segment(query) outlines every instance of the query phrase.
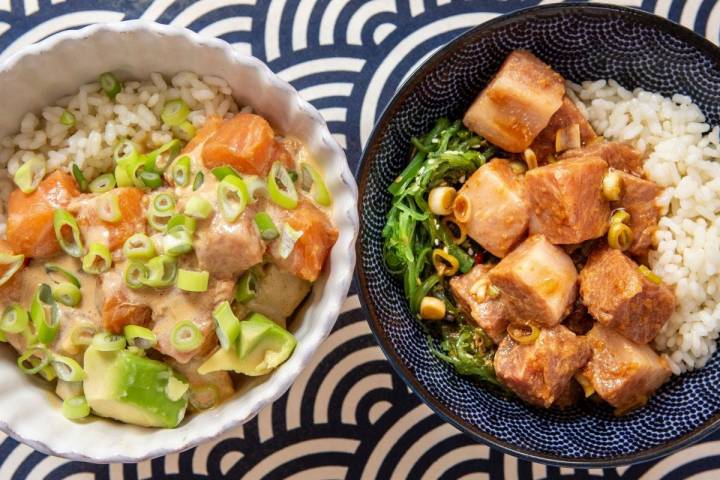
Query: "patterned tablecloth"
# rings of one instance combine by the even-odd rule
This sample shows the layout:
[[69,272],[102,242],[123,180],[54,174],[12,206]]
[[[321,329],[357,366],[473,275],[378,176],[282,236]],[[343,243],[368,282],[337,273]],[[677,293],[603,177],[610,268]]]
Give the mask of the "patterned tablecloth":
[[[475,443],[439,419],[411,393],[383,357],[361,313],[357,295],[352,291],[334,330],[289,392],[243,427],[189,451],[133,465],[92,465],[49,457],[4,436],[0,438],[0,479],[81,478],[141,479],[150,477],[260,479],[411,478],[415,479],[486,478],[644,478],[720,479],[720,433],[658,462],[605,470],[576,471],[528,463]],[[0,58],[58,31],[96,23],[141,18],[188,28],[229,41],[240,51],[259,57],[320,110],[343,147],[353,168],[357,169],[362,148],[379,113],[406,76],[434,50],[467,29],[505,12],[543,2],[524,0],[489,1],[411,0],[190,0],[0,0]],[[718,42],[720,27],[720,4],[713,0],[617,0],[612,2],[646,9],[680,23]]]

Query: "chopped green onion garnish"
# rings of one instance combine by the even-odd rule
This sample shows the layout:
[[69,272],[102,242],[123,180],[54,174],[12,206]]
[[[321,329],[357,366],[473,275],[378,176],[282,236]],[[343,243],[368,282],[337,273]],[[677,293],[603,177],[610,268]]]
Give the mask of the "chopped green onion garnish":
[[153,241],[146,235],[142,233],[137,233],[128,238],[124,243],[123,250],[125,257],[131,260],[147,260],[157,255]]
[[[50,382],[58,378],[55,371],[50,364],[46,365],[38,372],[46,381]],[[32,358],[30,360],[31,363],[36,364],[40,362],[38,359]]]
[[80,395],[71,398],[65,399],[62,406],[62,414],[67,418],[73,420],[84,418],[90,415],[90,407],[84,395]]
[[283,208],[288,209],[293,209],[297,207],[298,203],[298,197],[297,192],[286,168],[279,162],[275,162],[271,168],[267,181],[268,193],[271,201]]
[[59,329],[59,311],[56,303],[52,295],[51,288],[46,284],[40,284],[32,300],[30,311],[30,316],[39,342],[48,345],[53,341]]
[[168,255],[177,256],[190,252],[193,248],[192,239],[192,234],[182,226],[177,226],[173,228],[168,228],[168,230],[162,238],[163,251]]
[[305,232],[296,230],[287,224],[284,223],[279,242],[278,252],[281,258],[285,259],[288,258],[294,249],[295,245]]
[[128,165],[137,161],[140,155],[139,150],[136,144],[129,140],[122,140],[114,147],[113,157],[116,165],[128,166]]
[[92,340],[92,346],[100,351],[107,352],[119,351],[125,348],[126,344],[126,340],[124,336],[103,332],[95,335]]
[[173,163],[170,171],[173,181],[176,186],[183,187],[189,184],[191,176],[191,160],[189,156],[185,155],[176,159]]
[[159,173],[145,170],[141,171],[138,176],[145,186],[151,189],[156,189],[162,185],[162,179]]
[[114,169],[116,182],[118,187],[130,187],[134,185],[133,181],[129,174],[128,175],[127,168],[123,165],[119,165]]
[[97,326],[93,323],[89,321],[82,321],[72,328],[70,337],[72,345],[90,345],[97,332]]
[[234,296],[235,300],[243,304],[248,302],[255,298],[257,293],[257,280],[253,270],[247,270],[239,280],[235,288]]
[[76,118],[73,113],[72,114],[69,110],[65,110],[61,115],[59,120],[61,124],[70,127],[74,126],[76,123]]
[[125,325],[123,332],[129,346],[133,346],[144,350],[154,347],[157,343],[157,337],[150,329],[137,325]]
[[111,173],[106,173],[99,176],[92,181],[89,185],[89,190],[94,193],[104,193],[109,191],[116,187],[116,181],[115,176]]
[[9,305],[4,311],[0,323],[0,330],[6,333],[17,334],[27,330],[29,323],[29,317],[27,311],[17,304]]
[[144,166],[145,170],[160,173],[164,172],[165,170],[177,156],[181,152],[182,145],[180,141],[176,139],[173,139],[147,154]]
[[205,271],[192,271],[183,269],[179,269],[177,279],[177,287],[182,290],[190,292],[204,292],[208,290],[209,272]]
[[146,351],[143,349],[133,345],[131,345],[127,347],[127,351],[132,354],[135,355],[143,357],[146,355]]
[[216,167],[211,170],[211,173],[216,177],[218,181],[222,181],[226,177],[230,175],[241,178],[241,174],[234,168],[230,166],[219,166],[221,167]]
[[279,236],[279,232],[276,227],[270,215],[266,212],[260,212],[255,215],[255,222],[260,232],[261,238],[267,241],[270,241],[275,239]]
[[332,202],[330,193],[322,177],[318,171],[308,163],[304,162],[300,164],[302,176],[302,184],[306,192],[312,191],[313,199],[319,204],[323,206],[330,206]]
[[244,182],[245,181],[251,201],[262,195],[267,195],[267,183],[263,179],[258,176],[254,175],[248,175],[243,177]]
[[[54,211],[53,225],[57,241],[64,252],[73,257],[78,258],[82,256],[83,248],[83,244],[81,239],[80,230],[76,220],[70,213],[62,209],[58,209]],[[66,236],[72,236],[70,241],[66,240]]]
[[147,216],[148,224],[154,229],[161,232],[165,231],[167,227],[167,223],[173,215],[172,211],[163,213],[157,212],[152,209],[148,209]]
[[202,332],[199,329],[194,323],[188,320],[184,320],[176,324],[171,333],[171,345],[177,350],[181,352],[187,352],[197,349],[202,343],[204,339]]
[[204,182],[204,176],[203,172],[198,172],[195,177],[194,181],[193,182],[193,191],[197,191],[202,185]]
[[148,270],[143,263],[132,261],[128,263],[125,271],[124,278],[125,284],[129,287],[135,289],[143,287],[149,274]]
[[661,277],[660,277],[647,267],[644,265],[640,265],[638,268],[641,273],[650,281],[656,284],[661,285],[662,281]]
[[191,140],[196,134],[196,130],[194,126],[191,122],[186,120],[179,125],[172,128],[173,134],[177,137],[186,142]]
[[148,261],[146,265],[147,271],[147,277],[143,280],[144,284],[150,287],[157,288],[166,287],[172,285],[175,281],[177,273],[177,263],[174,257],[166,255],[160,255]]
[[49,364],[51,355],[49,351],[45,345],[34,345],[28,348],[17,358],[17,365],[24,373],[32,375],[37,373]]
[[179,226],[184,228],[191,234],[195,232],[196,228],[196,220],[193,218],[183,214],[175,214],[168,222],[167,227],[168,231],[174,228]]
[[0,278],[0,286],[4,285],[24,264],[25,256],[21,254],[17,255],[13,255],[2,253],[0,253],[0,266],[4,266],[4,270]]
[[63,282],[52,288],[52,294],[56,301],[70,307],[75,307],[80,304],[82,297],[81,289],[69,282]]
[[95,242],[90,244],[88,254],[82,259],[82,269],[87,273],[97,275],[108,271],[112,264],[112,258],[108,246],[104,244]]
[[198,195],[194,195],[187,200],[185,207],[185,214],[196,218],[205,219],[209,217],[213,210],[212,204],[207,200],[203,198]]
[[[59,265],[51,263],[47,263],[45,266],[45,271],[48,276],[56,283],[60,283],[63,281],[68,281],[77,287],[81,289],[81,284],[78,278],[74,275]],[[55,277],[57,273],[61,278],[60,280]]]
[[232,175],[228,175],[217,185],[217,196],[220,212],[225,220],[230,223],[235,221],[245,209],[249,201],[249,195],[244,182],[241,178]]
[[88,192],[88,182],[86,178],[77,164],[73,164],[71,169],[73,177],[78,185],[79,190],[82,192]]
[[182,124],[187,118],[190,112],[190,109],[186,102],[181,99],[174,99],[166,102],[161,113],[161,119],[166,125],[175,126]]
[[151,201],[152,209],[160,213],[164,213],[173,211],[175,207],[175,199],[171,194],[167,193],[158,193],[153,196]]
[[55,370],[57,377],[64,381],[71,381],[71,382],[84,380],[86,376],[85,372],[78,362],[71,358],[59,355],[53,355],[51,362],[51,364]]
[[122,86],[120,82],[113,74],[109,72],[105,72],[100,75],[99,80],[102,89],[108,97],[113,101],[119,92],[120,93]]
[[234,344],[240,332],[241,328],[239,320],[234,314],[228,301],[224,301],[217,306],[213,312],[213,317],[216,327],[216,333],[221,347],[226,350],[230,349]]
[[99,218],[105,222],[116,223],[122,219],[122,214],[120,209],[119,198],[116,191],[109,191],[98,196],[96,200],[96,210]]
[[34,192],[46,174],[46,163],[41,157],[33,156],[16,170],[13,179],[15,183],[22,192],[28,194]]

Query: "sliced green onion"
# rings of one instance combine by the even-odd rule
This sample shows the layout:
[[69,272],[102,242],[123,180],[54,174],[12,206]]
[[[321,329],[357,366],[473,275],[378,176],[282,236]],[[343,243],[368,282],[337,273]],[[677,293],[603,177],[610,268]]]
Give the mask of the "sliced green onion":
[[190,112],[190,109],[186,102],[181,99],[174,99],[166,102],[161,112],[161,119],[166,125],[175,126],[182,124],[187,118]]
[[124,280],[126,285],[131,288],[136,289],[143,287],[149,274],[148,269],[141,262],[132,261],[127,264],[124,276]]
[[312,191],[313,199],[319,204],[326,207],[330,206],[332,202],[330,193],[322,177],[318,171],[308,163],[304,162],[300,164],[302,176],[302,184],[308,192]]
[[642,275],[644,276],[650,281],[658,285],[662,283],[662,279],[656,274],[654,272],[644,265],[640,265],[638,268]]
[[172,212],[161,213],[157,212],[152,209],[148,209],[147,216],[148,224],[154,229],[158,231],[162,232],[166,230],[168,221],[172,218],[173,214]]
[[82,321],[74,326],[71,331],[70,337],[72,345],[91,345],[93,338],[97,333],[97,326],[93,323],[89,321]]
[[196,135],[196,130],[193,124],[189,121],[185,121],[178,125],[173,127],[172,130],[174,135],[184,141],[189,141]]
[[159,213],[163,213],[172,212],[175,207],[175,199],[171,194],[167,193],[157,193],[152,197],[151,204],[153,210]]
[[118,223],[122,218],[122,214],[120,209],[119,198],[116,191],[110,191],[100,195],[96,200],[96,209],[98,217],[102,220],[109,223]]
[[125,325],[123,332],[129,346],[133,346],[144,350],[154,347],[157,343],[157,337],[150,329],[137,325]]
[[233,312],[230,305],[226,300],[217,306],[212,314],[216,327],[216,333],[219,341],[222,348],[226,350],[230,349],[235,342],[240,332],[241,328],[240,322]]
[[74,126],[76,123],[76,119],[75,115],[68,110],[65,110],[61,115],[59,120],[61,124],[70,127]]
[[63,282],[52,288],[52,294],[56,301],[64,305],[71,307],[75,307],[80,304],[82,297],[81,289],[69,282]]
[[127,351],[132,354],[135,355],[143,357],[146,355],[146,351],[143,349],[133,345],[127,347]]
[[217,185],[217,195],[220,212],[225,220],[230,223],[235,221],[245,209],[249,201],[249,195],[244,182],[241,178],[232,175],[228,175]]
[[211,170],[211,173],[216,177],[218,181],[222,181],[225,177],[229,176],[233,176],[241,178],[241,174],[234,168],[230,166],[219,166],[221,167],[216,167]]
[[207,271],[192,271],[183,269],[179,269],[177,279],[177,287],[182,290],[190,292],[204,292],[208,290],[209,274]]
[[124,336],[103,332],[104,333],[99,333],[94,336],[91,343],[93,347],[100,351],[107,352],[111,352],[123,350],[126,345],[126,340]]
[[88,182],[86,178],[77,164],[73,164],[71,169],[73,177],[78,185],[79,190],[82,192],[88,192]]
[[147,154],[145,164],[145,170],[160,173],[164,172],[166,169],[181,151],[182,145],[180,141],[176,139],[173,139]]
[[113,157],[116,165],[128,166],[132,163],[134,163],[138,160],[140,155],[139,150],[136,144],[130,140],[121,140],[115,147],[113,153]]
[[193,218],[186,215],[180,214],[175,214],[168,222],[167,227],[168,231],[176,227],[182,227],[187,230],[191,234],[195,232],[196,228],[196,220]]
[[262,195],[267,195],[267,184],[265,180],[255,175],[250,175],[242,177],[247,186],[249,195],[251,200],[253,200]]
[[297,192],[286,168],[279,162],[275,162],[271,168],[267,182],[269,196],[271,201],[285,209],[293,209],[297,207],[298,203],[298,197]]
[[90,407],[84,395],[80,395],[71,398],[65,399],[62,406],[62,413],[67,419],[74,420],[84,418],[90,415]]
[[25,256],[21,254],[17,255],[12,255],[4,253],[0,253],[0,266],[4,267],[4,271],[0,276],[0,286],[4,285],[8,281],[12,278],[12,276],[24,265]]
[[[82,256],[83,248],[83,244],[81,239],[80,230],[76,220],[70,213],[62,209],[58,209],[54,211],[53,225],[57,241],[64,252],[73,257],[78,258]],[[66,240],[67,232],[73,237],[71,241]],[[65,231],[69,229],[69,232]]]
[[[55,371],[52,366],[48,364],[43,367],[38,373],[47,381],[50,382],[54,380],[57,376]],[[34,364],[37,364],[41,361],[31,357],[30,362]]]
[[46,163],[41,157],[33,156],[16,170],[13,179],[15,183],[22,192],[28,194],[34,192],[46,174]]
[[197,191],[202,185],[204,182],[204,176],[203,172],[198,172],[195,177],[194,181],[193,182],[193,191]]
[[257,293],[257,278],[252,270],[247,270],[239,280],[235,288],[234,296],[235,300],[243,304],[248,302],[255,298]]
[[45,345],[33,345],[25,350],[17,359],[17,366],[25,373],[31,375],[38,373],[44,368],[49,365],[51,354]]
[[120,82],[113,74],[109,72],[105,72],[100,75],[99,80],[102,89],[108,97],[113,101],[119,92],[120,93],[122,86]]
[[180,352],[187,352],[197,349],[202,343],[204,339],[202,332],[199,329],[194,323],[188,320],[184,320],[176,324],[171,333],[171,343],[174,348]]
[[194,385],[190,387],[189,402],[195,409],[200,411],[209,409],[214,407],[219,403],[220,395],[218,387],[211,384],[205,384],[201,385]]
[[260,212],[255,215],[255,222],[260,232],[261,238],[264,240],[270,241],[275,239],[279,236],[279,232],[276,227],[270,215],[266,212]]
[[[68,281],[77,287],[81,289],[81,284],[78,278],[74,275],[59,265],[57,264],[49,263],[45,265],[45,271],[48,276],[56,283],[60,283],[65,280]],[[55,274],[60,275],[61,279],[57,279]]]
[[286,259],[288,258],[294,249],[295,245],[305,232],[296,230],[286,223],[283,227],[279,243],[278,252],[281,258]]
[[212,204],[207,200],[203,198],[198,195],[194,195],[187,200],[185,207],[185,214],[196,218],[205,219],[209,217],[213,210]]
[[131,260],[147,260],[157,255],[153,241],[146,235],[142,233],[137,233],[128,238],[124,243],[123,250],[125,257]]
[[84,380],[86,376],[85,372],[81,366],[72,358],[60,355],[53,355],[51,362],[51,364],[57,375],[57,377],[64,381],[69,381],[71,382]]
[[119,165],[114,169],[116,182],[118,187],[130,187],[134,185],[133,181],[124,165]]
[[82,269],[87,273],[97,275],[108,271],[112,264],[112,258],[108,246],[101,243],[90,243],[88,254],[82,259]]
[[60,324],[59,319],[59,311],[56,303],[52,295],[51,288],[46,284],[40,284],[32,300],[30,311],[30,316],[39,342],[48,345],[53,341],[59,329]]
[[162,239],[163,250],[167,255],[178,256],[190,252],[193,248],[192,239],[192,235],[188,230],[181,226],[176,226],[175,228],[169,229]]
[[139,173],[139,177],[145,186],[151,189],[156,189],[162,185],[162,179],[159,173],[145,170]]
[[189,156],[185,155],[176,159],[171,166],[170,172],[174,183],[176,186],[183,187],[187,186],[190,182],[191,172],[191,160]]
[[15,304],[7,307],[6,308],[3,313],[0,322],[0,330],[6,333],[17,334],[27,330],[29,323],[29,317],[27,311],[19,305]]
[[104,193],[109,191],[116,187],[116,181],[115,176],[111,173],[106,173],[99,176],[92,181],[89,185],[89,190],[94,193]]
[[175,281],[177,273],[177,264],[175,258],[167,255],[160,255],[148,261],[146,265],[147,271],[147,276],[143,281],[144,284],[150,287],[157,288],[166,287],[172,285]]
[[132,181],[134,186],[138,188],[145,188],[146,186],[141,177],[145,171],[146,157],[141,155],[135,160],[125,165],[128,174]]

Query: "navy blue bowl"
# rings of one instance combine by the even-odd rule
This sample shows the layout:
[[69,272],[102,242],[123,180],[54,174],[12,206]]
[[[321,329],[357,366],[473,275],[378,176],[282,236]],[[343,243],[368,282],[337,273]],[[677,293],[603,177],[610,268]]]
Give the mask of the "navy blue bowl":
[[410,137],[423,135],[441,115],[459,119],[511,50],[522,48],[532,51],[568,79],[577,81],[614,78],[627,88],[639,87],[666,95],[677,93],[688,95],[701,107],[710,124],[720,124],[720,49],[685,28],[656,16],[632,9],[599,5],[565,5],[532,8],[494,19],[463,34],[428,59],[395,94],[368,141],[360,171],[361,232],[357,247],[359,284],[370,326],[390,362],[414,392],[444,419],[477,440],[528,460],[578,467],[608,466],[644,461],[667,454],[702,438],[720,425],[720,358],[716,354],[704,369],[670,380],[645,408],[617,419],[609,408],[587,404],[565,411],[536,409],[462,377],[431,354],[420,326],[411,316],[400,283],[384,268],[381,232],[392,199],[386,189],[410,159]]

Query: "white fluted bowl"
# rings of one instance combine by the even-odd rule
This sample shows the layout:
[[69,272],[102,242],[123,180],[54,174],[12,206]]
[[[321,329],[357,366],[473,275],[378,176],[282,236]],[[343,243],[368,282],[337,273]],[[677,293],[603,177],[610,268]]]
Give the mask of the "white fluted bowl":
[[327,184],[333,196],[332,217],[340,233],[322,277],[315,285],[306,306],[292,325],[298,344],[289,360],[266,378],[250,381],[231,399],[212,410],[190,416],[176,429],[149,429],[97,418],[84,423],[75,423],[64,418],[59,410],[60,402],[17,368],[14,354],[8,347],[0,353],[0,429],[18,440],[46,453],[83,461],[102,462],[133,462],[190,448],[242,424],[287,391],[333,326],[349,288],[355,263],[354,244],[358,231],[357,188],[343,152],[331,135],[321,115],[288,84],[277,77],[262,63],[255,58],[237,53],[226,42],[198,35],[190,31],[142,21],[130,21],[97,25],[54,35],[9,57],[0,67],[0,90],[3,94],[0,137],[15,132],[23,115],[28,111],[36,111],[65,95],[73,93],[83,84],[95,80],[102,71],[115,71],[124,76],[142,79],[155,72],[171,75],[184,70],[220,76],[228,81],[239,104],[251,106],[270,121],[281,133],[301,139],[323,167]]

